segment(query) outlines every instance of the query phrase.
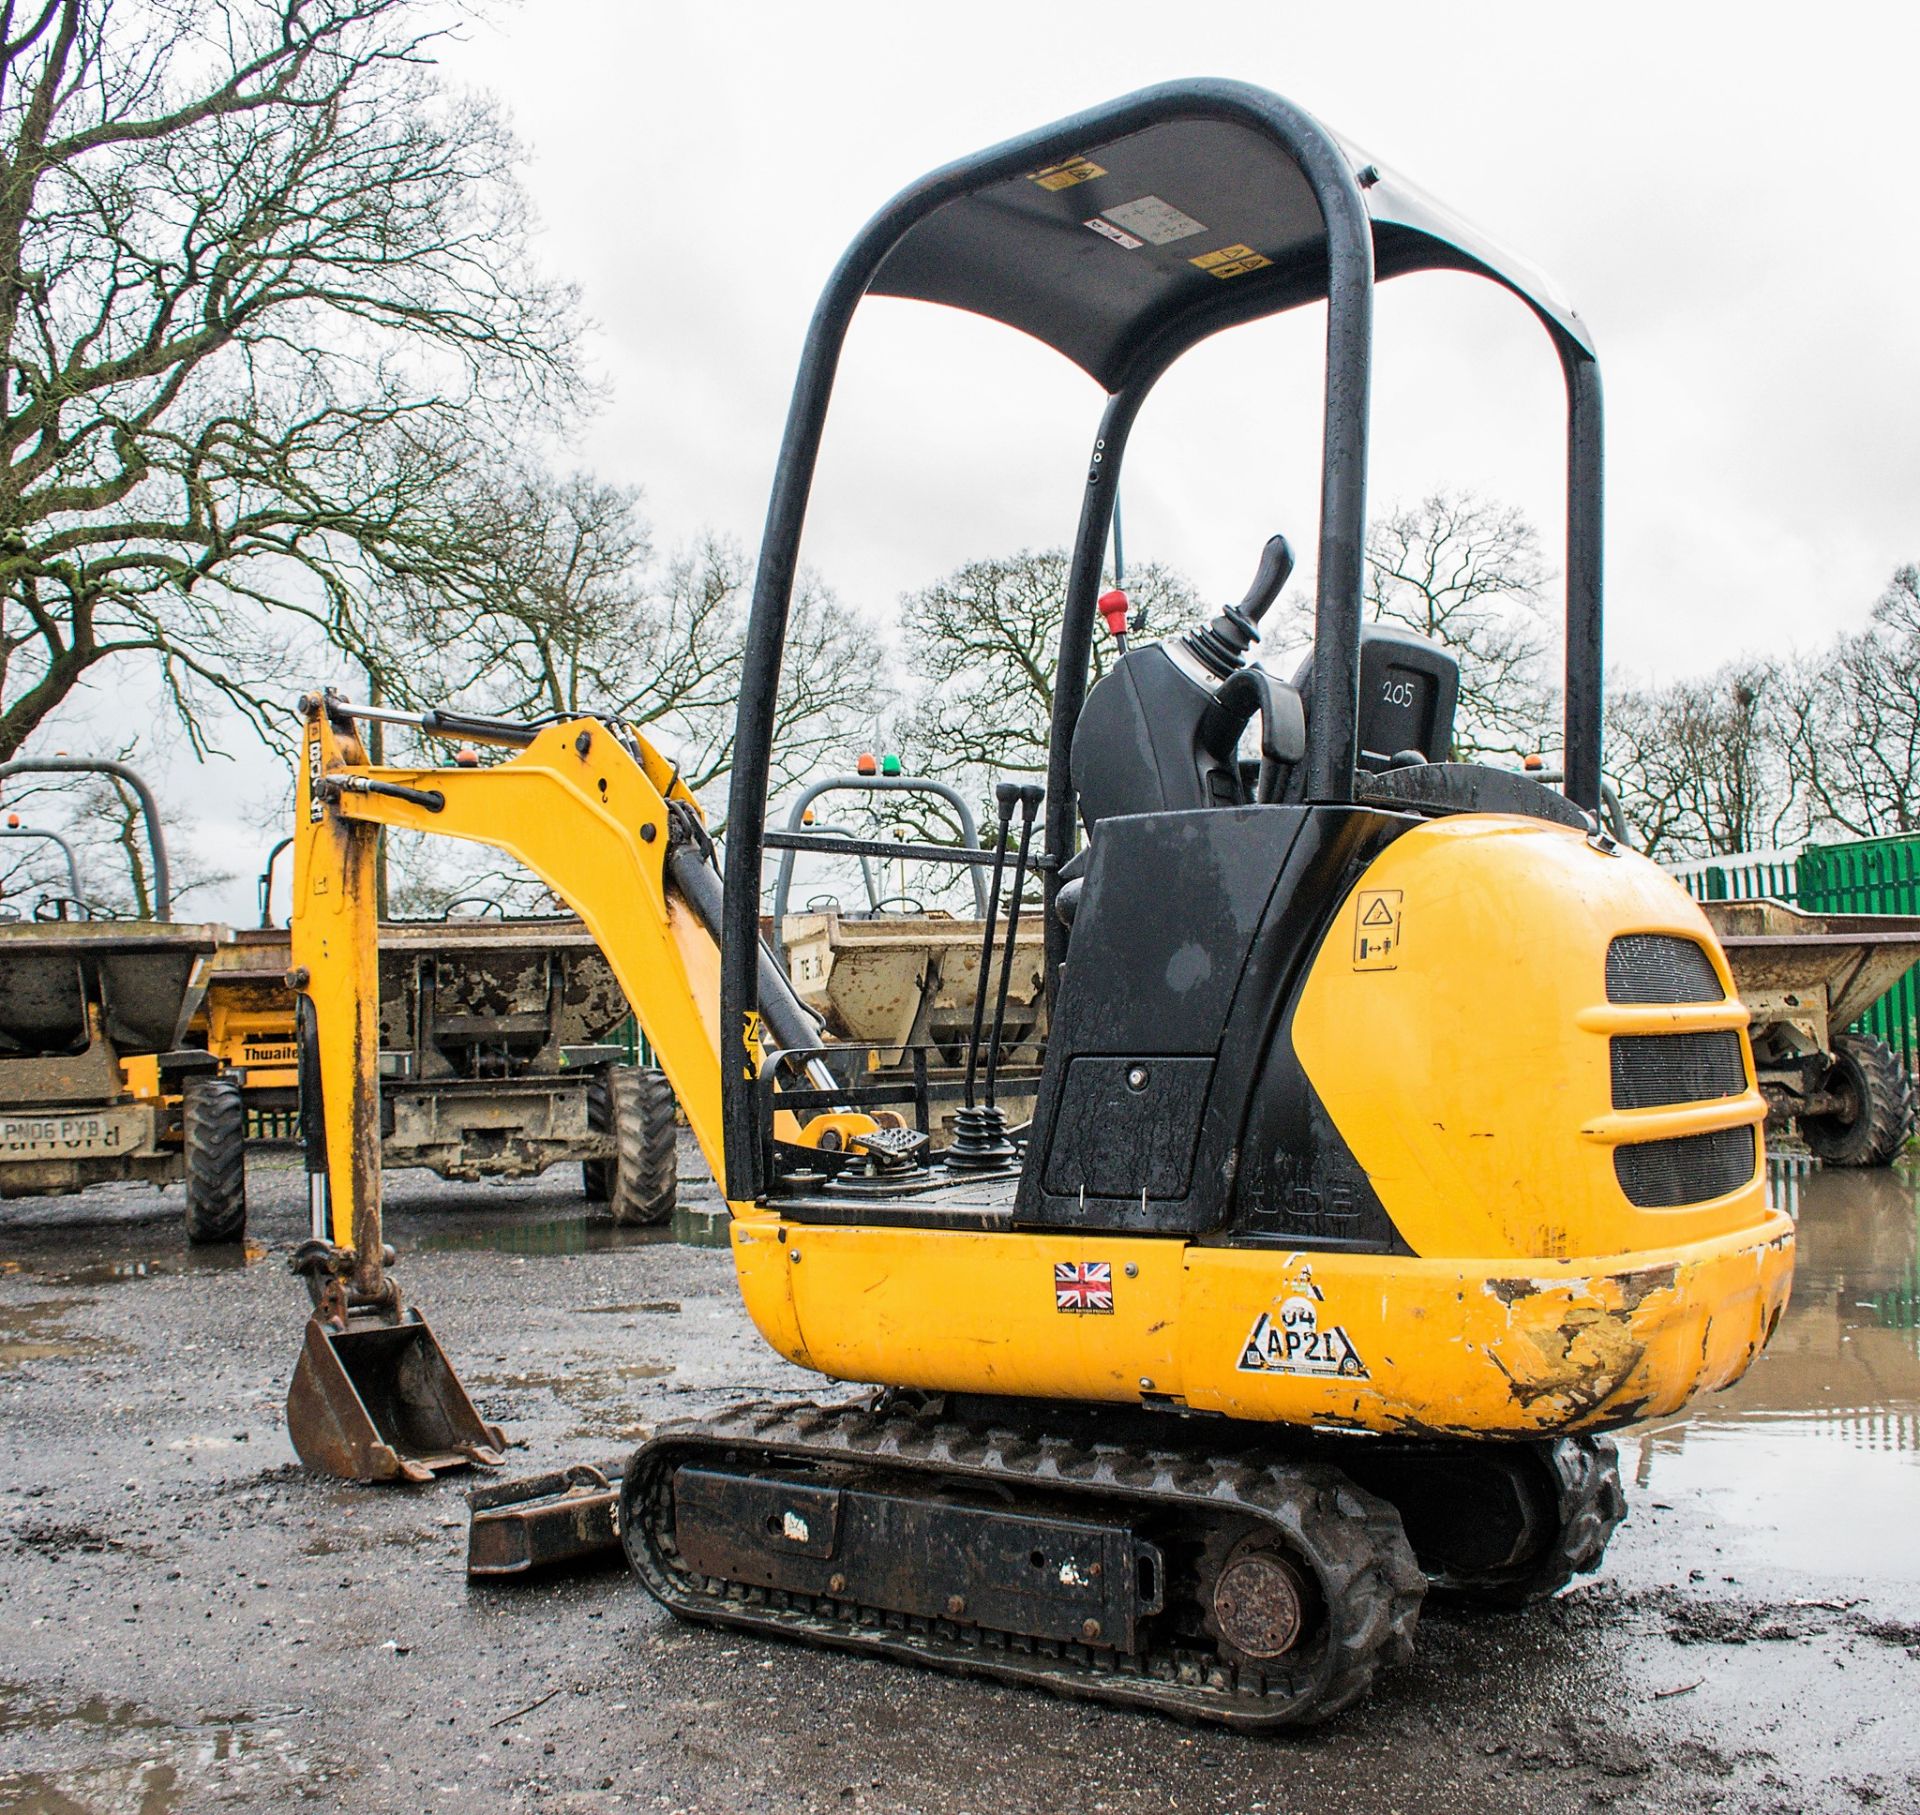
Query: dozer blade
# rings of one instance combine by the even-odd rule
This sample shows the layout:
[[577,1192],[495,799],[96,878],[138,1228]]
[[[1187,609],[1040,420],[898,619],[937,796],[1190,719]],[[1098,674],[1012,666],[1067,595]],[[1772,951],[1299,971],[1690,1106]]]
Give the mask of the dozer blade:
[[476,1489],[468,1498],[471,1509],[467,1573],[470,1579],[494,1579],[520,1576],[557,1566],[620,1556],[616,1506],[625,1463],[614,1461],[597,1466],[579,1465]]
[[410,1308],[400,1315],[354,1311],[344,1332],[316,1315],[310,1319],[287,1401],[288,1431],[300,1459],[314,1470],[348,1480],[428,1482],[436,1473],[459,1468],[500,1466],[505,1439],[501,1429],[483,1421],[420,1312]]

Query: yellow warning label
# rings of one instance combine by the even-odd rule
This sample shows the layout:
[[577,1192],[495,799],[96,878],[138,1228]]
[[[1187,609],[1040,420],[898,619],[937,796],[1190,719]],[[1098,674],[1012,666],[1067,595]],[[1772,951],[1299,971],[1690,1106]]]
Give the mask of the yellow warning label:
[[1361,890],[1356,901],[1353,969],[1359,970],[1390,970],[1396,967],[1402,934],[1402,890]]
[[1046,168],[1031,174],[1029,179],[1047,191],[1061,191],[1106,174],[1105,168],[1087,158],[1079,157]]
[[1244,244],[1236,244],[1191,258],[1190,263],[1219,279],[1226,279],[1269,266],[1273,261]]

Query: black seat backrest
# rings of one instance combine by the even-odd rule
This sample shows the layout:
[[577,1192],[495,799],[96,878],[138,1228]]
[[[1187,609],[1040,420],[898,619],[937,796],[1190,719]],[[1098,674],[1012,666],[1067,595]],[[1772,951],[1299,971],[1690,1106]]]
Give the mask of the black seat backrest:
[[[1375,623],[1362,626],[1360,652],[1359,715],[1359,768],[1378,771],[1393,765],[1395,759],[1416,753],[1429,764],[1450,759],[1459,684],[1458,658],[1431,640],[1399,627]],[[1313,657],[1310,652],[1295,676],[1294,685],[1310,708]]]

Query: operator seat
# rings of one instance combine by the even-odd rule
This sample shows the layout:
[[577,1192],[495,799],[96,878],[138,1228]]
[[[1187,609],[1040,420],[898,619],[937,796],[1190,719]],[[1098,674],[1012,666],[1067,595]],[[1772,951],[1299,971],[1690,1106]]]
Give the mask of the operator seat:
[[[1070,768],[1090,845],[1062,868],[1056,911],[1069,927],[1078,909],[1082,877],[1099,822],[1109,817],[1201,808],[1300,803],[1306,791],[1307,704],[1313,675],[1310,653],[1290,684],[1238,659],[1245,647],[1213,658],[1221,619],[1214,630],[1130,652],[1091,691],[1075,729]],[[1460,671],[1455,657],[1427,639],[1395,626],[1364,625],[1360,651],[1359,766],[1372,772],[1445,761],[1451,745]],[[1244,731],[1259,720],[1260,758],[1243,764],[1237,754]]]
[[[1415,632],[1385,623],[1363,624],[1359,654],[1358,769],[1369,772],[1446,762],[1451,754],[1459,685],[1459,660],[1441,646]],[[1310,649],[1291,683],[1304,702],[1311,698],[1314,656]],[[1295,803],[1304,798],[1305,765],[1295,765],[1281,799]]]

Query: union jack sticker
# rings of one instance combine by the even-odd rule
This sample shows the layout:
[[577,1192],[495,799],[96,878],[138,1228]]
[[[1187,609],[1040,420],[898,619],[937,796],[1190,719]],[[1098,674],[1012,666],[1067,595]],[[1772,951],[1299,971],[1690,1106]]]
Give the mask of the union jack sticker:
[[1114,1303],[1111,1262],[1106,1262],[1054,1263],[1054,1290],[1057,1313],[1113,1313]]

